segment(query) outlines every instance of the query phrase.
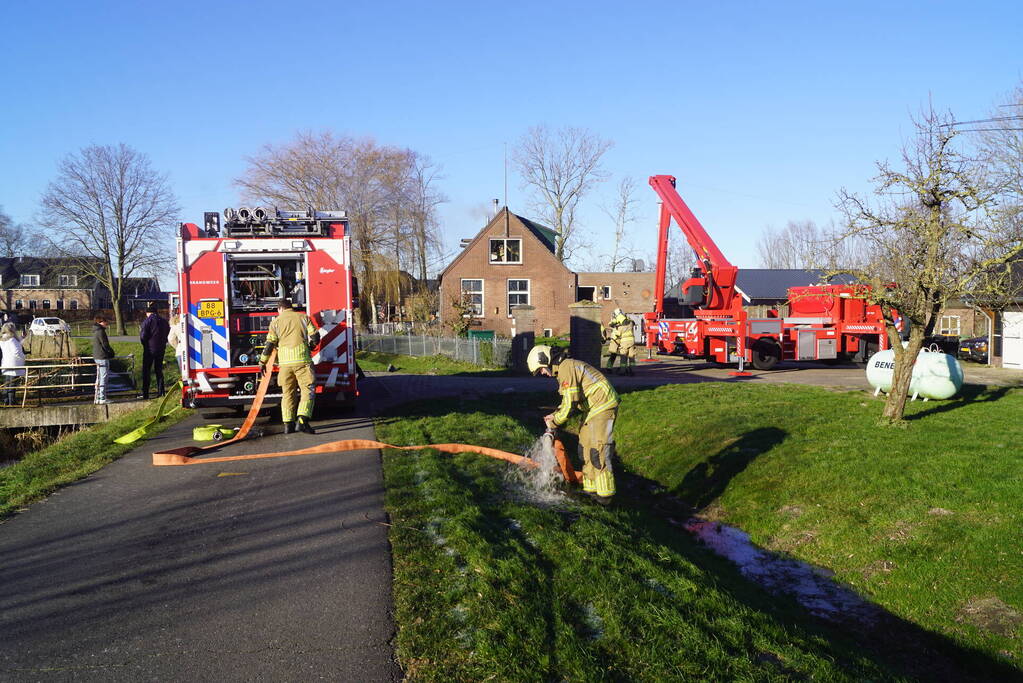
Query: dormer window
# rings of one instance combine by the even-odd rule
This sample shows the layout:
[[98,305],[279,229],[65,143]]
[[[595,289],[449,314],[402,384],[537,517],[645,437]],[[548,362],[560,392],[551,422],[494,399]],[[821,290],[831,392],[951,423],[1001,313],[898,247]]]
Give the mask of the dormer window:
[[59,287],[77,287],[78,284],[77,275],[58,275],[59,283]]
[[517,238],[497,238],[490,239],[489,262],[492,264],[522,264],[521,243],[521,239]]
[[20,285],[23,287],[35,287],[39,286],[40,282],[40,276],[37,274],[21,274],[20,279]]

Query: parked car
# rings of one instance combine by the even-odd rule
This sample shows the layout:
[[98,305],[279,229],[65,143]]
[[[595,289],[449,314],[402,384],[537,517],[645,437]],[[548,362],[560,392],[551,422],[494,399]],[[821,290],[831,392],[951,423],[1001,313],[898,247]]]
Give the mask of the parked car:
[[29,327],[29,332],[35,335],[53,335],[57,332],[62,332],[66,334],[70,334],[70,326],[64,320],[54,317],[34,318]]
[[964,359],[984,363],[988,363],[988,339],[982,336],[965,339],[960,342],[958,355],[960,359]]

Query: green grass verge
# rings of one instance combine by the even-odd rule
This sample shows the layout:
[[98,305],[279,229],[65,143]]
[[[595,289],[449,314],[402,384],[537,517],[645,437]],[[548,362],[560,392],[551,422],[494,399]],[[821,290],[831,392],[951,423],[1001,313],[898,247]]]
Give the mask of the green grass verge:
[[399,372],[410,374],[452,375],[491,377],[508,375],[509,371],[503,368],[487,368],[467,362],[454,360],[442,355],[419,357],[368,351],[358,351],[356,357],[361,368],[365,371],[386,371],[387,367],[392,364],[397,367]]
[[[1010,447],[1019,442],[1022,393],[1009,390],[975,391],[964,400],[910,405],[906,430],[875,427],[882,405],[861,393],[838,393],[811,387],[708,383],[626,393],[616,434],[623,467],[617,507],[607,510],[581,504],[547,511],[514,498],[502,480],[508,466],[479,457],[387,452],[384,465],[394,562],[398,657],[411,677],[418,680],[679,680],[868,679],[933,678],[937,651],[970,676],[993,679],[1019,676],[1003,662],[1019,663],[1022,560],[1018,500],[1023,463]],[[826,567],[891,613],[897,631],[874,634],[827,627],[809,618],[794,602],[766,594],[666,520],[649,493],[629,493],[628,481],[659,482],[669,493],[749,532],[756,543]],[[521,452],[535,437],[540,415],[556,401],[553,394],[466,402],[455,400],[406,405],[378,422],[378,437],[396,445],[461,441]]]
[[[29,503],[39,500],[60,487],[78,480],[92,473],[138,446],[141,441],[131,445],[114,444],[114,439],[140,426],[155,416],[159,401],[153,400],[148,406],[109,421],[91,426],[63,437],[43,449],[30,453],[20,460],[0,470],[0,519],[4,519]],[[148,435],[153,435],[190,415],[191,411],[178,409],[150,428]],[[168,410],[175,405],[172,397],[169,401]]]

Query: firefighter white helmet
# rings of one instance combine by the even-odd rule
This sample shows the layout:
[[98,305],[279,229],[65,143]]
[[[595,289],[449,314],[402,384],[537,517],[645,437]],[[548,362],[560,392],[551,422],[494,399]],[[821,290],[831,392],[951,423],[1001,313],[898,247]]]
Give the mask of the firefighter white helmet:
[[531,374],[537,375],[542,368],[546,368],[551,369],[553,362],[553,350],[551,346],[545,345],[536,345],[530,351],[527,357],[527,368]]
[[620,307],[617,307],[613,310],[612,315],[615,316],[615,317],[625,315]]

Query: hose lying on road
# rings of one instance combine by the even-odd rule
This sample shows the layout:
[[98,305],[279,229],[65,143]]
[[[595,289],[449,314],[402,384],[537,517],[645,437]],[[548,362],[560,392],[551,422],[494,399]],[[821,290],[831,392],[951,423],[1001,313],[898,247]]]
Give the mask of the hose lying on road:
[[[464,444],[434,444],[414,446],[396,446],[372,440],[354,439],[335,441],[301,449],[271,453],[198,458],[192,456],[207,453],[244,439],[250,430],[260,409],[269,384],[271,372],[267,372],[262,377],[249,413],[242,425],[231,439],[223,440],[204,447],[187,446],[153,453],[153,466],[194,465],[315,454],[344,452],[357,450],[390,448],[398,450],[412,450],[433,449],[448,453],[476,453],[507,461],[523,467],[536,468],[540,464],[523,456],[493,448]],[[581,474],[572,469],[560,441],[554,440],[554,450],[563,475],[568,483],[580,482]],[[276,354],[275,349],[266,365],[272,369]]]

